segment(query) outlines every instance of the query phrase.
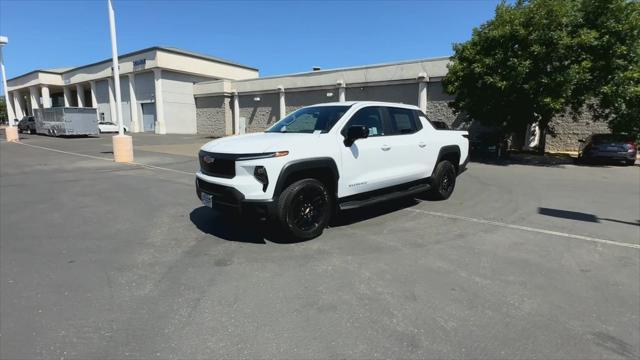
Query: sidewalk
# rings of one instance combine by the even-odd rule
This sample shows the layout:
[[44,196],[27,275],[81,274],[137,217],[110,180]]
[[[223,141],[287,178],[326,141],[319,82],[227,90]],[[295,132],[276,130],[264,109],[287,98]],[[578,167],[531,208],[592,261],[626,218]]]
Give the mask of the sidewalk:
[[573,154],[569,153],[546,153],[543,155],[531,153],[510,152],[508,161],[514,163],[536,165],[563,165],[574,164],[577,157],[577,153]]

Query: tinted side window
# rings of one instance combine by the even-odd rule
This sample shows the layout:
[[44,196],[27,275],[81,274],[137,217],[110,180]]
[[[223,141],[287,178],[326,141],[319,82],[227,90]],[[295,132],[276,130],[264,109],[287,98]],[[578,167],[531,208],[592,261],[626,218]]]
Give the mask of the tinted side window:
[[420,115],[422,115],[426,120],[426,116],[421,113],[421,111],[414,111],[414,117],[416,125],[417,131],[421,130],[423,127],[423,125],[421,121],[420,120]]
[[419,129],[416,124],[417,120],[415,117],[415,113],[413,110],[400,108],[388,108],[389,116],[389,127],[391,135],[410,134],[415,132]]
[[367,107],[360,110],[353,115],[349,121],[342,130],[342,134],[345,135],[347,130],[350,126],[362,125],[366,126],[369,130],[369,137],[377,136],[381,136],[385,135],[382,118],[383,120],[382,112],[380,107]]

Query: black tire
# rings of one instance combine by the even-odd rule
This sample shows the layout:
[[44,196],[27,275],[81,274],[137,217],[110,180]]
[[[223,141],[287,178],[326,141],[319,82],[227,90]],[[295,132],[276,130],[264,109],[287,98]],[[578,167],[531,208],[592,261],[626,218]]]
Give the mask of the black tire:
[[456,170],[452,163],[446,160],[444,160],[437,164],[434,172],[432,186],[431,190],[429,192],[429,197],[434,200],[445,200],[449,198],[454,191],[456,179]]
[[625,165],[630,166],[636,165],[635,164],[635,160],[633,159],[629,160],[627,160],[625,161]]
[[308,240],[321,235],[324,229],[329,223],[333,207],[334,200],[323,183],[315,179],[303,179],[291,184],[280,194],[277,207],[276,219],[285,237],[289,240]]

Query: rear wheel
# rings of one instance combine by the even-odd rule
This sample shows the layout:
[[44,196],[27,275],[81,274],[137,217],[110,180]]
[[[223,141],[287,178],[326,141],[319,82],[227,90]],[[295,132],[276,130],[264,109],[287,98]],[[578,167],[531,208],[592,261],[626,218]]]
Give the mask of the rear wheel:
[[333,206],[333,198],[329,193],[325,185],[321,182],[315,179],[304,179],[293,183],[286,188],[280,195],[277,208],[277,220],[285,236],[293,240],[306,240],[314,238],[322,234],[323,230],[329,223]]
[[633,166],[635,163],[635,159],[629,159],[631,160],[626,160],[625,163],[625,165],[629,166]]
[[451,195],[455,187],[456,177],[456,170],[452,163],[446,160],[438,163],[435,169],[433,179],[432,187],[429,194],[432,199],[437,200],[447,200]]

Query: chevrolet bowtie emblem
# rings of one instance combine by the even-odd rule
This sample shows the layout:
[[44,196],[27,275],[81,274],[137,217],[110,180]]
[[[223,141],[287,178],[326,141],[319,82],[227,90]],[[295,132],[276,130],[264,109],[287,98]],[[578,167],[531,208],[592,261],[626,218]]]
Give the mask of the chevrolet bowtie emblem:
[[203,161],[208,164],[210,164],[214,163],[215,160],[216,159],[210,156],[207,155],[203,157]]

